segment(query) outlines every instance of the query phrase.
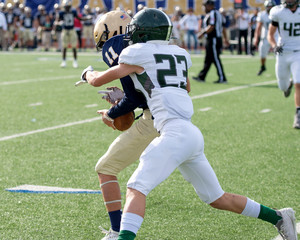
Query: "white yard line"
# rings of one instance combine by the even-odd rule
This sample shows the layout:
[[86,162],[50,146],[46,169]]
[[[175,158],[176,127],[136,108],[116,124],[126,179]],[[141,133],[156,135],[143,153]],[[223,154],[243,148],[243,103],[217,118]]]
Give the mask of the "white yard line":
[[[0,138],[0,142],[16,138],[30,135],[34,134],[58,129],[86,123],[95,121],[101,119],[101,117],[97,117],[93,118],[80,121],[74,122],[69,123],[55,126],[36,130],[31,131],[12,135],[3,137]],[[235,87],[216,91],[191,97],[194,101],[194,99],[199,99],[208,97],[225,93],[244,89],[252,87],[267,85],[271,84],[276,83],[276,79],[272,81],[264,82],[246,85],[244,86]]]
[[68,75],[70,76],[65,76],[49,77],[42,78],[30,79],[20,80],[12,81],[0,82],[0,86],[7,85],[22,84],[26,83],[41,82],[45,81],[58,80],[69,79],[74,78],[74,82],[78,77],[78,75]]
[[276,80],[271,81],[252,84],[242,86],[234,87],[226,89],[216,91],[212,92],[190,97],[193,99],[199,99],[208,97],[212,96],[217,95],[228,92],[231,92],[248,88],[253,87],[267,85],[271,84],[276,83]]
[[67,123],[65,124],[55,126],[51,127],[43,128],[44,129],[39,129],[27,132],[16,134],[8,136],[7,136],[0,138],[0,141],[4,141],[20,137],[25,136],[31,135],[34,134],[58,129],[82,124],[96,121],[101,119],[101,117],[97,117],[93,118],[80,121]]

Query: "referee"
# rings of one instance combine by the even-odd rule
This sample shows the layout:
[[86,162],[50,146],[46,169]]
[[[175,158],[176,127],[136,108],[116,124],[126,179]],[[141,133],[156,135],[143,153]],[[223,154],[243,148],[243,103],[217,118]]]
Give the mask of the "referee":
[[205,47],[206,51],[205,59],[203,68],[200,72],[197,77],[192,78],[200,82],[205,82],[205,78],[213,62],[216,67],[219,79],[213,83],[227,83],[227,81],[219,55],[220,55],[222,48],[222,32],[225,39],[225,43],[228,44],[226,33],[223,29],[224,18],[218,11],[214,9],[215,5],[215,0],[206,0],[203,4],[205,8],[206,15],[203,21],[204,25],[204,29],[199,33],[198,38],[202,38],[205,35],[207,39]]

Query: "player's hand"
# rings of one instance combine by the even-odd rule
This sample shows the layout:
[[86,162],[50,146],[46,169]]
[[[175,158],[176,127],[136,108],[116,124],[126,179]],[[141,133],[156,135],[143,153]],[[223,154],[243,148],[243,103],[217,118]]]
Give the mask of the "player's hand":
[[116,105],[124,96],[124,92],[120,89],[117,87],[109,87],[108,86],[107,91],[100,91],[97,93],[105,94],[102,98],[109,102],[111,104]]
[[102,115],[102,121],[108,126],[114,129],[115,131],[116,127],[114,125],[114,120],[108,116],[107,112],[109,111],[106,109],[102,109],[104,110],[98,110],[97,113]]
[[94,70],[92,66],[88,66],[88,67],[84,69],[81,75],[81,79],[82,81],[86,81],[87,83],[86,74],[88,71],[93,71]]
[[277,46],[277,44],[274,48],[274,53],[277,54],[281,55],[283,53],[283,49],[282,46]]

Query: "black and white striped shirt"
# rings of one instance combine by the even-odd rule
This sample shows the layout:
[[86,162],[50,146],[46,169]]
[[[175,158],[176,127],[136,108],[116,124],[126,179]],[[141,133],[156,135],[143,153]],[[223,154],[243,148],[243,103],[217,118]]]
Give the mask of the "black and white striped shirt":
[[213,37],[221,38],[222,36],[222,32],[223,26],[225,23],[223,16],[220,13],[220,12],[214,9],[215,10],[212,10],[205,16],[204,21],[204,26],[205,28],[210,25],[214,26],[215,27],[213,31],[207,34],[207,38],[215,38]]

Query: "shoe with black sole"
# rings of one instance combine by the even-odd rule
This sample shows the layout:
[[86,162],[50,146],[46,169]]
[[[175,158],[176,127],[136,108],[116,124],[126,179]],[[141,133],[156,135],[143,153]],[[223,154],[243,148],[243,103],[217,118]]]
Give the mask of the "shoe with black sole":
[[219,80],[216,80],[218,81],[214,81],[214,83],[219,84],[227,84],[227,80],[221,80],[223,81]]
[[201,77],[192,77],[193,79],[199,82],[205,82],[205,80],[200,78]]
[[257,74],[257,76],[260,76],[265,70],[266,72],[266,70],[265,66],[262,66]]

